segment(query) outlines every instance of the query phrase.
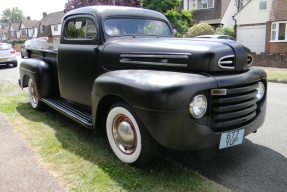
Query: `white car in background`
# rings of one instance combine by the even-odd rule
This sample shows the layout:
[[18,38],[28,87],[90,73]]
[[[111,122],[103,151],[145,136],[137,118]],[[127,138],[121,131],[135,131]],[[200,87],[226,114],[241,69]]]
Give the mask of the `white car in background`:
[[4,65],[9,66],[11,64],[14,66],[12,67],[17,67],[18,63],[17,62],[16,51],[12,48],[10,44],[4,43],[0,43],[0,65]]
[[236,41],[233,37],[226,35],[199,35],[201,36],[197,36],[193,38],[198,38],[213,39],[224,39]]
[[26,40],[24,44],[21,48],[21,56],[22,58],[27,57],[28,57],[27,49],[34,49],[38,50],[43,49],[48,49],[49,45],[46,39],[39,38],[36,38],[32,39]]

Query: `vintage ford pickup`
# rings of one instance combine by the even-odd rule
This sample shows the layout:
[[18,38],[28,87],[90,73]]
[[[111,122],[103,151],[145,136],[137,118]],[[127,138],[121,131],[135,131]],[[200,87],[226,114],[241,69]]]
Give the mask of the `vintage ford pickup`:
[[106,6],[92,6],[77,9],[69,12],[64,16],[61,31],[60,44],[57,51],[45,50],[27,50],[28,59],[23,60],[20,66],[20,76],[19,83],[22,88],[27,87],[32,107],[38,110],[47,105],[55,109],[86,127],[95,130],[105,129],[110,146],[117,157],[123,162],[135,165],[144,165],[150,161],[157,151],[159,145],[169,149],[182,151],[207,149],[216,146],[221,149],[241,144],[245,136],[256,131],[263,124],[266,111],[266,99],[267,81],[266,74],[263,70],[251,67],[252,63],[251,51],[240,43],[230,40],[199,39],[195,38],[175,38],[170,24],[163,14],[154,11],[138,8]]

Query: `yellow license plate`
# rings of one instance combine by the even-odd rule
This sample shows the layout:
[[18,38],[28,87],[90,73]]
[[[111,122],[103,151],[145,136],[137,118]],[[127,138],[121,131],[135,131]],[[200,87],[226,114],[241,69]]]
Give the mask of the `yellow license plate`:
[[8,59],[6,58],[2,58],[1,60],[0,58],[0,63],[2,61],[6,61]]

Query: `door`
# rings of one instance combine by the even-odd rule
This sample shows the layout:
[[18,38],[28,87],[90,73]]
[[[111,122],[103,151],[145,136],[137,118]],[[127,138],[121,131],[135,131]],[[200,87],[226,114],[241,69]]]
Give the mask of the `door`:
[[260,26],[256,26],[244,27],[238,27],[237,36],[237,41],[238,41],[246,46],[253,52],[259,53],[264,52],[265,52],[265,46],[266,30],[266,26],[264,25]]
[[96,21],[95,17],[89,16],[81,15],[79,16],[73,16],[69,18],[64,21],[64,28],[62,31],[61,43],[58,49],[58,74],[60,93],[61,97],[68,100],[87,106],[91,106],[91,96],[92,86],[95,79],[97,73],[96,69],[98,64],[97,61],[97,51],[99,44],[97,21]]

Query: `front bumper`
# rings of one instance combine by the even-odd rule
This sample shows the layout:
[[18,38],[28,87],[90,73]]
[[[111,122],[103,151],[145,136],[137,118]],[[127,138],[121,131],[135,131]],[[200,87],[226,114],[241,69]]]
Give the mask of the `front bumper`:
[[[170,149],[183,151],[207,149],[212,147],[219,146],[221,134],[224,132],[216,132],[212,131],[209,127],[196,123],[191,117],[188,111],[178,112],[166,112],[150,111],[138,108],[134,108],[136,112],[149,132],[156,141],[163,146]],[[240,128],[245,130],[244,135],[246,136],[255,131],[264,123],[265,116],[266,110],[266,102],[264,102],[256,119],[250,123]]]
[[[186,107],[181,110],[155,110],[143,106],[141,107],[134,106],[135,111],[150,134],[158,143],[167,148],[177,150],[199,150],[219,146],[221,134],[233,130],[244,129],[244,137],[257,130],[264,122],[266,112],[267,88],[266,73],[261,70],[253,69],[240,74],[226,75],[221,75],[213,76],[217,84],[217,87],[213,87],[212,89],[226,89],[227,95],[219,96],[215,96],[211,95],[211,89],[203,88],[193,95],[204,94],[208,100],[208,110],[204,116],[200,119],[196,119],[192,118],[188,110],[188,103],[192,100],[180,99],[184,97],[175,97],[175,100],[170,100],[165,104],[172,105],[182,106],[182,102]],[[257,101],[255,96],[256,92],[256,85],[259,81],[263,82],[266,88],[265,96],[259,101]],[[187,95],[188,90],[193,88],[192,87],[188,87],[183,95]],[[170,108],[174,107],[166,107]]]

